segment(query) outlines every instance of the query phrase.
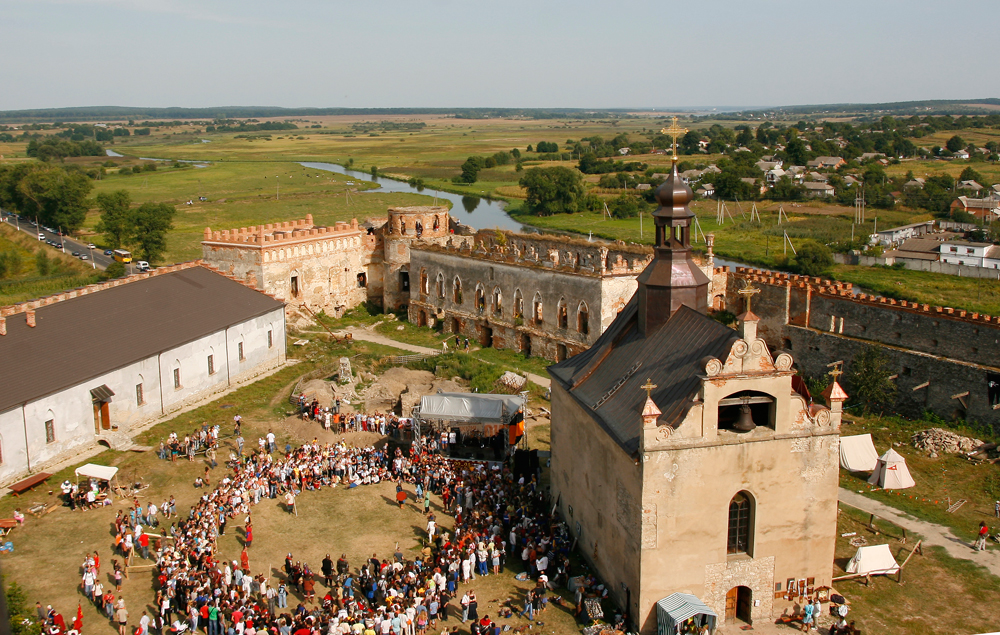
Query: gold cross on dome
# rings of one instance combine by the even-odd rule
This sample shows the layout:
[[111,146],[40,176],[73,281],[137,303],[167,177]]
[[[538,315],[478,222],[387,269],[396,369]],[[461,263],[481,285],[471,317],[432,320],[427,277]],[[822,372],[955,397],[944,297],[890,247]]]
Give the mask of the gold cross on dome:
[[661,129],[661,133],[671,135],[672,143],[672,155],[674,160],[677,160],[677,140],[679,136],[688,132],[688,129],[682,128],[678,125],[678,117],[675,116],[671,118],[672,122],[671,126]]
[[651,398],[651,391],[658,386],[652,383],[650,378],[648,378],[646,384],[641,386],[641,388],[646,390],[647,394],[647,399]]
[[753,295],[760,293],[760,289],[753,287],[751,281],[747,280],[744,280],[744,286],[737,292],[746,298],[746,312],[751,312],[751,300]]

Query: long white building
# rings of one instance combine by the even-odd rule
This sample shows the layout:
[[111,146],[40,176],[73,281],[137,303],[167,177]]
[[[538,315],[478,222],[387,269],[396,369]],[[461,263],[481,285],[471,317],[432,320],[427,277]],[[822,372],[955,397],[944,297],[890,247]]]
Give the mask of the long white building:
[[155,272],[0,309],[0,482],[7,483],[41,469],[101,440],[110,445],[152,421],[252,379],[286,362],[284,303],[196,263],[166,267]]

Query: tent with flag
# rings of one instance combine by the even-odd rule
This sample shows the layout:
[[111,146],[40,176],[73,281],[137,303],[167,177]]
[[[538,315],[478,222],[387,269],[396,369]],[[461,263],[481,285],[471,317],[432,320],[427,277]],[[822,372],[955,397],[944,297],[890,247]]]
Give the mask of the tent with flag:
[[913,487],[915,483],[909,472],[904,458],[893,449],[890,449],[878,459],[878,463],[868,482],[884,489],[901,489]]

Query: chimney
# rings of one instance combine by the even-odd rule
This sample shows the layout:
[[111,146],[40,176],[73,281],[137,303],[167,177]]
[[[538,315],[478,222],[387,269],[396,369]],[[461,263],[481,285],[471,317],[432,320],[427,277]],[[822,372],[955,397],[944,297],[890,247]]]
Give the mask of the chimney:
[[838,427],[841,423],[842,419],[843,403],[849,397],[841,387],[838,382],[834,379],[830,386],[821,395],[826,399],[831,415],[831,425]]
[[36,318],[34,310],[27,310],[26,313],[26,318],[27,326],[34,328],[36,325]]
[[6,335],[7,332],[6,327],[6,318],[4,317],[0,317],[0,336]]

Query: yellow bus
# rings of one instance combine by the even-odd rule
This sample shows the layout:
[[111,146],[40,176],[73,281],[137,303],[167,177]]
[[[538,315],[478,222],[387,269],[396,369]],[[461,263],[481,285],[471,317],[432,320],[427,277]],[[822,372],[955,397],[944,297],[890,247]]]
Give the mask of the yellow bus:
[[114,260],[123,263],[132,263],[132,256],[130,252],[126,250],[122,249],[116,249],[113,253]]

